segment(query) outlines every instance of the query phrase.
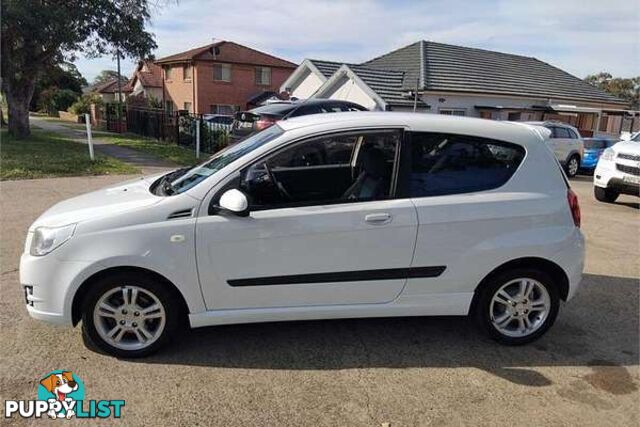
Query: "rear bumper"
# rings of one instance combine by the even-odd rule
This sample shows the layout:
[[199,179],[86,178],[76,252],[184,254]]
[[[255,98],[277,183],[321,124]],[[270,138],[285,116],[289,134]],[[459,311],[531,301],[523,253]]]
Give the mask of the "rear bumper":
[[575,230],[567,241],[564,249],[556,255],[556,260],[563,269],[567,275],[569,283],[569,287],[566,300],[569,301],[575,296],[580,286],[582,279],[584,267],[585,253],[585,240],[583,235],[579,228],[575,228]]

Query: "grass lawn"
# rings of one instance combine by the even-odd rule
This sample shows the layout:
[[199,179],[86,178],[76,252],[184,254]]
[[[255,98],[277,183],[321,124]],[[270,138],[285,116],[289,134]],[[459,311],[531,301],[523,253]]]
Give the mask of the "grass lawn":
[[93,163],[89,158],[87,146],[72,141],[58,134],[32,128],[32,135],[24,140],[17,140],[8,134],[4,128],[0,133],[0,180],[28,179],[49,177],[114,174],[127,174],[140,173],[138,169],[119,160],[96,153],[96,159]]
[[144,152],[154,156],[177,164],[183,166],[189,166],[204,161],[209,155],[201,155],[200,159],[196,159],[194,151],[174,144],[165,143],[151,139],[145,139],[134,135],[126,134],[101,133],[96,136],[102,141]]

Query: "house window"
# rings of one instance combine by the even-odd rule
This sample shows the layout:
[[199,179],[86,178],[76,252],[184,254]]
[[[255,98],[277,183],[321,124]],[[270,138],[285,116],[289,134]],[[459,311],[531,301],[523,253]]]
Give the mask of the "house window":
[[256,67],[255,72],[255,81],[257,85],[271,85],[271,68],[267,67]]
[[216,81],[222,81],[231,82],[231,66],[228,64],[213,64],[213,79]]
[[190,112],[192,111],[192,103],[190,102],[184,102],[183,106],[185,107],[183,109]]
[[192,78],[192,69],[191,65],[184,65],[183,68],[183,80],[188,81],[190,81]]
[[173,102],[171,101],[165,101],[165,108],[166,112],[170,114],[173,113]]
[[467,115],[464,109],[439,109],[439,114],[448,115],[463,116]]
[[210,106],[210,113],[212,114],[229,115],[233,115],[238,109],[235,105],[215,104],[211,105]]
[[166,67],[165,70],[165,80],[172,80],[172,67]]

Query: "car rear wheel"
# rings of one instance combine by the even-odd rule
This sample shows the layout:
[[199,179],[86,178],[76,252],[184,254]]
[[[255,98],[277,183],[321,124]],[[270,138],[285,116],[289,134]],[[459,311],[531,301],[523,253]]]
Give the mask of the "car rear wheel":
[[613,203],[619,197],[619,193],[611,189],[604,188],[596,186],[594,186],[594,195],[596,199],[601,202],[609,203]]
[[576,176],[579,170],[580,164],[580,160],[578,156],[574,155],[569,158],[569,159],[566,164],[565,170],[568,177],[572,178]]
[[478,292],[475,309],[476,320],[481,328],[493,339],[503,344],[510,345],[520,345],[529,343],[541,337],[553,324],[557,316],[559,307],[559,296],[557,288],[552,279],[544,272],[532,269],[515,269],[498,275],[490,279]]
[[131,358],[146,356],[155,352],[168,342],[179,324],[180,314],[175,304],[171,305],[172,293],[165,283],[160,283],[149,276],[132,273],[122,273],[106,277],[92,284],[92,290],[85,299],[82,325],[83,335],[90,347],[94,346],[107,353],[119,357]]

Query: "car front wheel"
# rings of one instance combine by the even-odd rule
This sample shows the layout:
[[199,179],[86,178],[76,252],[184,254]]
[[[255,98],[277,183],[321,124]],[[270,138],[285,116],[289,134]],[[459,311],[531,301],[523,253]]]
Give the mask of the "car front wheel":
[[498,342],[509,345],[520,345],[529,343],[541,337],[552,325],[557,317],[559,306],[559,297],[557,289],[552,279],[544,272],[532,269],[517,269],[493,277],[479,292],[475,312],[478,323],[489,336]]
[[619,197],[619,193],[613,190],[596,186],[594,186],[594,195],[596,199],[601,202],[609,203],[613,203]]
[[92,284],[92,289],[85,301],[82,322],[83,335],[90,347],[94,345],[104,352],[119,357],[131,358],[146,356],[155,352],[170,340],[179,323],[179,313],[175,304],[169,306],[172,296],[166,284],[145,275],[124,273],[111,275]]

